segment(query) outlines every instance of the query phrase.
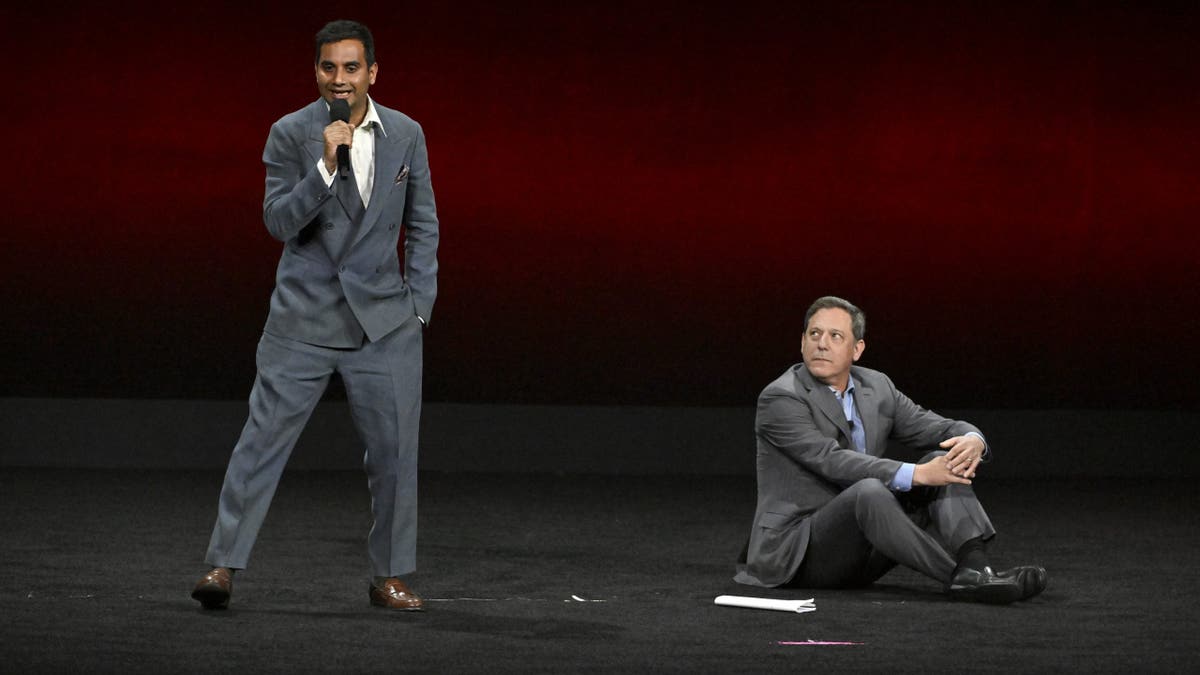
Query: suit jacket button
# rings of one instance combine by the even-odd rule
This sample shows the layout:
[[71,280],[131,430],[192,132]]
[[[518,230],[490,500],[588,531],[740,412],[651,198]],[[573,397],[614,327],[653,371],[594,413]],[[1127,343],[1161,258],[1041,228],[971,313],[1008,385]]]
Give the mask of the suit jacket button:
[[325,227],[328,230],[332,230],[334,226],[332,223],[327,223]]
[[346,265],[345,267],[344,265],[340,267],[340,272],[343,272],[343,274],[346,270]]

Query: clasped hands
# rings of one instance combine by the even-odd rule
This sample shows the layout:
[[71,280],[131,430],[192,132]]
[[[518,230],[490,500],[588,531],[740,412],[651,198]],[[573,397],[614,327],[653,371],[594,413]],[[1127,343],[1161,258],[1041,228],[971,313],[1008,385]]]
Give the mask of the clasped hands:
[[964,435],[950,438],[940,443],[939,447],[948,450],[945,455],[939,456],[928,462],[917,465],[913,475],[913,484],[928,486],[941,486],[953,483],[970,484],[978,465],[981,461],[985,447],[982,439],[974,435]]

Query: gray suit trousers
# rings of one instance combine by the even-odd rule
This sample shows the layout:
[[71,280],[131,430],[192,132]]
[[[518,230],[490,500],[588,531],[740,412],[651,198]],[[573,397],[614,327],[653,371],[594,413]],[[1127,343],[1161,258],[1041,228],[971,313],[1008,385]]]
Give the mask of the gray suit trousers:
[[205,561],[214,566],[244,569],[287,461],[298,438],[334,372],[342,376],[354,423],[365,446],[364,462],[372,504],[373,525],[367,537],[370,565],[374,576],[400,576],[415,571],[417,524],[417,443],[421,400],[422,330],[415,316],[381,339],[354,349],[323,348],[264,333],[256,350],[257,376],[249,399],[249,417],[230,458],[219,501],[218,514]]
[[[934,488],[914,487],[910,493],[894,493],[881,481],[871,478],[857,481],[809,517],[811,535],[801,567],[787,586],[810,588],[843,588],[869,585],[899,563],[943,583],[949,582],[956,564],[952,555],[965,542],[978,536],[986,540],[995,536],[995,530],[970,486],[957,484]],[[945,452],[935,452],[923,458],[924,462]]]

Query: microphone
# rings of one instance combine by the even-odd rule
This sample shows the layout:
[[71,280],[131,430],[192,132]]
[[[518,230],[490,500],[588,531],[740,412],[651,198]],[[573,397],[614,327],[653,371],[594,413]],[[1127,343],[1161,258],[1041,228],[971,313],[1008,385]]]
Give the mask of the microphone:
[[[350,117],[350,106],[346,100],[334,98],[329,104],[330,116],[330,123],[338,121],[349,123]],[[341,179],[346,179],[351,166],[349,152],[350,148],[347,144],[342,144],[337,147],[337,155],[338,171]]]

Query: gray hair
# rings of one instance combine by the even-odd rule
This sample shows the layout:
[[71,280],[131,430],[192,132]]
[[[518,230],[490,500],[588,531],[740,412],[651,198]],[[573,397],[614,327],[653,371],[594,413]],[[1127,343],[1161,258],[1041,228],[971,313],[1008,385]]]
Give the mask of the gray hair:
[[854,338],[858,340],[864,339],[866,324],[865,315],[861,309],[844,299],[834,296],[823,296],[812,303],[805,315],[804,324],[806,331],[813,314],[822,309],[842,309],[850,314],[852,321],[851,331]]

